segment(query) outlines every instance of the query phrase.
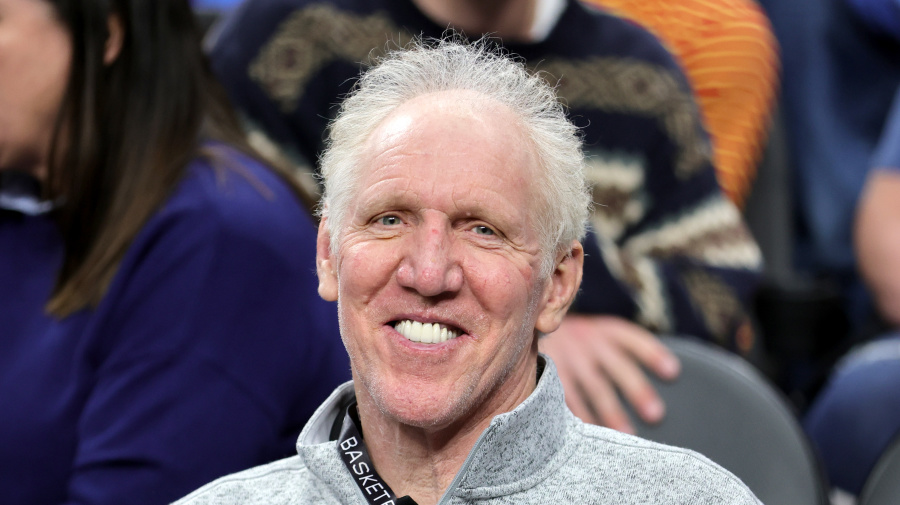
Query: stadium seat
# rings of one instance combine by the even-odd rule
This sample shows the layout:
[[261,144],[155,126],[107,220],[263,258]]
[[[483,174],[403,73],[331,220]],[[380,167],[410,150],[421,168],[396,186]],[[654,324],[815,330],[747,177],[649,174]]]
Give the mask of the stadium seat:
[[865,483],[857,505],[895,505],[900,504],[900,437],[896,437],[888,449],[879,459]]
[[652,379],[667,408],[666,418],[656,426],[639,422],[632,411],[631,416],[640,436],[653,440],[698,451],[724,467],[743,480],[765,505],[823,505],[827,503],[827,488],[821,467],[807,438],[786,400],[757,370],[744,360],[709,344],[686,338],[663,337],[663,341],[682,361],[682,373],[676,381],[669,383]]

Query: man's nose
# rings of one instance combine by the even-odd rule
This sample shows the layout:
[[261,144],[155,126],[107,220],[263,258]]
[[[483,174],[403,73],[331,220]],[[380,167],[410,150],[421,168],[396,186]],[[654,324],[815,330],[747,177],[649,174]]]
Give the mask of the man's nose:
[[450,225],[444,222],[428,219],[415,231],[406,246],[406,250],[397,273],[398,282],[404,287],[412,289],[423,296],[432,297],[457,291],[461,288],[463,280],[462,269],[454,250],[454,241]]

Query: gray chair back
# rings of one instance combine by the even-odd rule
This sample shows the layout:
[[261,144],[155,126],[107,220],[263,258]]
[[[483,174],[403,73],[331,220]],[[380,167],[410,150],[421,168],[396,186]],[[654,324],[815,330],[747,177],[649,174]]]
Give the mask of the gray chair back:
[[900,436],[894,440],[885,453],[881,456],[867,479],[860,496],[858,505],[900,505]]
[[752,366],[742,359],[709,344],[686,338],[662,337],[664,341],[682,361],[682,373],[676,381],[667,383],[652,379],[667,408],[667,415],[660,424],[651,426],[641,422],[631,413],[639,435],[648,439],[695,450],[727,469],[741,479],[765,505],[823,505],[827,503],[827,488],[821,467],[811,445],[786,399]]

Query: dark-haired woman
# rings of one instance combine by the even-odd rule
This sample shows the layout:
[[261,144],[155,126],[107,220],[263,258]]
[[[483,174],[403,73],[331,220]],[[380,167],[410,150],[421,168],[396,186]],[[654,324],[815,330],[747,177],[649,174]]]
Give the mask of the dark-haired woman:
[[314,269],[315,228],[291,181],[254,157],[207,71],[187,0],[0,0],[0,491],[2,504],[156,504],[169,502],[217,476],[291,454],[296,435],[314,407],[349,374],[333,307],[317,299]]

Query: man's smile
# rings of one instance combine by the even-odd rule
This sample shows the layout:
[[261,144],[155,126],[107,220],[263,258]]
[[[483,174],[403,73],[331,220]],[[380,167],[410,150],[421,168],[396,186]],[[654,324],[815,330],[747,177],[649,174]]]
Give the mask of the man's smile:
[[460,334],[459,330],[444,325],[439,323],[424,323],[407,319],[399,321],[394,324],[396,331],[409,340],[413,342],[424,343],[439,343],[454,339]]

